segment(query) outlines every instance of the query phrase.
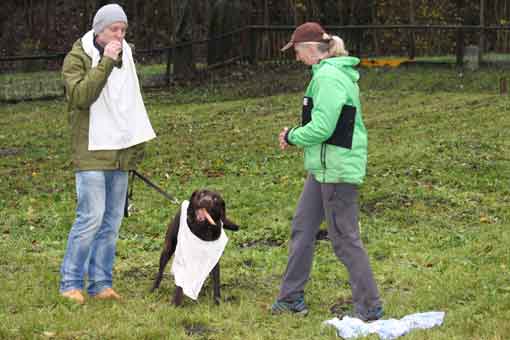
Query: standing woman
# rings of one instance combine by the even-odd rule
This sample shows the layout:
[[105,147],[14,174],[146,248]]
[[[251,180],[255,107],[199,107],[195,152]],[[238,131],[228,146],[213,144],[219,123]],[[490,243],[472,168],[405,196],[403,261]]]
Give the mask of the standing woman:
[[304,288],[311,272],[316,235],[324,218],[328,224],[328,235],[331,240],[335,254],[346,267],[349,273],[353,305],[352,315],[366,321],[380,319],[384,314],[378,291],[366,252],[361,241],[358,220],[358,186],[362,183],[366,172],[367,154],[367,134],[362,118],[358,84],[359,74],[355,68],[360,59],[348,56],[341,38],[327,34],[319,24],[308,22],[296,28],[288,44],[281,51],[293,47],[298,61],[312,67],[312,78],[307,88],[303,102],[302,126],[289,129],[285,127],[279,135],[280,148],[284,151],[290,144],[304,148],[305,169],[308,173],[292,223],[291,241],[288,262],[277,301],[272,305],[272,313],[290,312],[304,314],[308,312],[304,299]]

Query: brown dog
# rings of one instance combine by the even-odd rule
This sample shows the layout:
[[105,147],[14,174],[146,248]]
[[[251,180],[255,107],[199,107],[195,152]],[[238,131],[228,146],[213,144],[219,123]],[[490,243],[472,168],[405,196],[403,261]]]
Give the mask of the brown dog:
[[[215,241],[219,239],[222,232],[222,228],[235,231],[239,229],[238,225],[231,221],[226,216],[226,208],[224,200],[218,193],[207,190],[199,190],[194,192],[190,197],[186,220],[190,230],[194,235],[204,241]],[[168,226],[165,238],[164,249],[162,250],[160,258],[159,271],[156,277],[151,292],[160,286],[165,267],[176,250],[181,218],[181,211],[179,210],[172,221]],[[220,268],[219,260],[210,273],[213,282],[214,296],[215,303],[219,305],[220,299]],[[183,288],[177,285],[172,303],[178,306],[182,304],[183,296]]]

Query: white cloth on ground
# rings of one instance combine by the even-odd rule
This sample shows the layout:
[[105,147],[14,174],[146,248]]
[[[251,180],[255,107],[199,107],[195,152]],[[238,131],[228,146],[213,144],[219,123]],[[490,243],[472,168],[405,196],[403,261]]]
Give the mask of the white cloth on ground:
[[[89,151],[100,150],[115,150],[124,149],[147,141],[157,137],[150,123],[140,90],[139,83],[134,62],[129,44],[123,39],[122,46],[122,68],[114,67],[106,83],[99,96],[90,108],[89,131],[89,143],[88,147]],[[97,66],[101,58],[100,53],[94,45],[94,31],[90,30],[81,39],[84,51],[92,60],[92,68]]]
[[407,333],[413,329],[426,329],[441,325],[444,319],[445,313],[433,311],[434,312],[417,313],[408,315],[398,320],[397,319],[379,320],[368,323],[356,318],[345,316],[342,320],[335,318],[323,322],[324,325],[332,326],[336,328],[338,336],[344,339],[353,339],[366,336],[370,334],[378,334],[381,339],[386,340],[395,339]]
[[204,282],[211,271],[218,262],[222,255],[228,240],[225,232],[222,227],[220,237],[214,241],[206,241],[202,240],[192,233],[187,223],[187,210],[189,205],[189,201],[184,201],[181,206],[181,211],[177,245],[175,252],[171,270],[175,280],[176,285],[182,288],[185,295],[195,300],[197,299]]

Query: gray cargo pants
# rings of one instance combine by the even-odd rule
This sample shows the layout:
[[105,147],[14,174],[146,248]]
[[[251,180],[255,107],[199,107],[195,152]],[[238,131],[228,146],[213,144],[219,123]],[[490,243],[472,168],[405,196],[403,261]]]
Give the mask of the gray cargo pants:
[[367,254],[361,241],[358,220],[358,191],[355,185],[344,183],[319,183],[310,173],[305,182],[292,223],[291,239],[288,263],[283,279],[278,300],[285,301],[291,301],[304,294],[304,288],[309,278],[311,270],[317,233],[323,220],[326,219],[328,224],[328,236],[332,243],[335,254],[346,267],[349,273],[353,304],[356,311],[366,316],[369,310],[381,305],[378,291],[369,262]]

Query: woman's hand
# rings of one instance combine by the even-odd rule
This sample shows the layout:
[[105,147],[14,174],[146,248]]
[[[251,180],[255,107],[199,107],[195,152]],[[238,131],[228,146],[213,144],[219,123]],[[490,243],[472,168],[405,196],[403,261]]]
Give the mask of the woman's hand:
[[279,145],[281,150],[284,150],[290,145],[286,142],[285,137],[285,136],[287,132],[289,129],[288,127],[284,127],[282,131],[280,132],[279,137]]

